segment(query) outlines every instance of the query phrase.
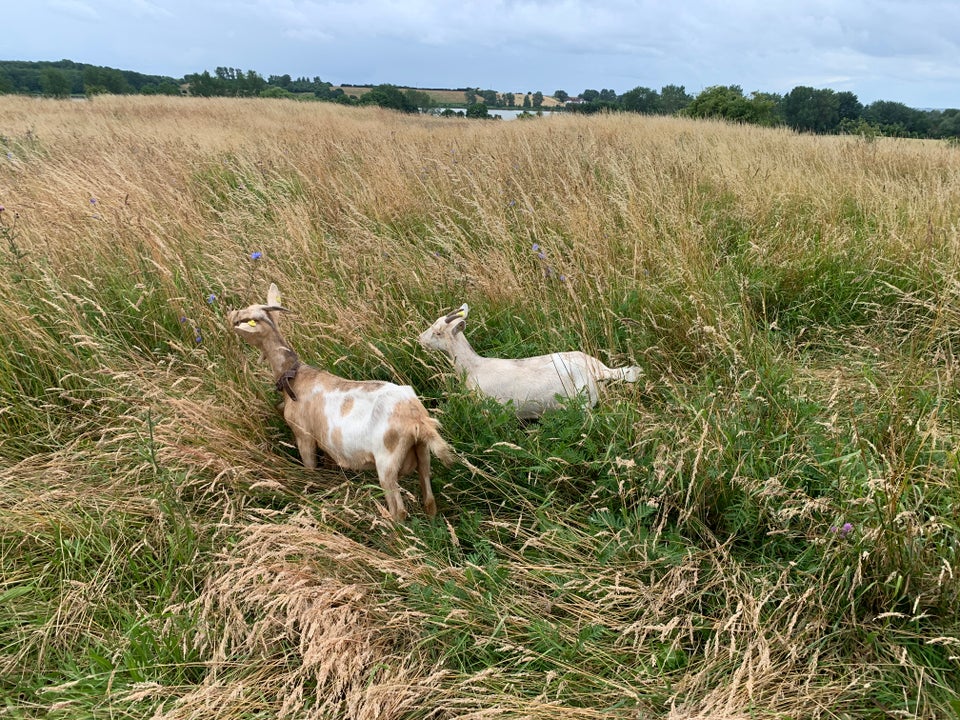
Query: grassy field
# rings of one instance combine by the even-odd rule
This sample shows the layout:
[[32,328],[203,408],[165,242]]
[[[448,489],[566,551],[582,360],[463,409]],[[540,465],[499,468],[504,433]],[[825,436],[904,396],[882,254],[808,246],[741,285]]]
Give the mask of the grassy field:
[[[960,404],[960,150],[933,142],[799,136],[787,131],[638,116],[559,117],[524,123],[465,123],[290,101],[125,97],[72,103],[0,96],[0,322],[0,718],[298,718],[956,718],[960,712]],[[287,337],[304,360],[347,376],[412,383],[470,466],[434,469],[440,514],[431,522],[408,493],[409,522],[392,525],[374,475],[301,468],[266,365],[223,326],[226,310],[263,299],[272,280],[284,293]],[[640,384],[610,387],[593,412],[572,404],[531,425],[463,391],[444,359],[421,350],[414,338],[439,315],[465,301],[472,307],[466,333],[478,352],[506,356],[575,348],[645,369]]]

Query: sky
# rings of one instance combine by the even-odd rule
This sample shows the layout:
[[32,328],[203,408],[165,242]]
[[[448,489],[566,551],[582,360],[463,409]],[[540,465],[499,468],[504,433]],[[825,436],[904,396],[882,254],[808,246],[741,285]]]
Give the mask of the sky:
[[476,88],[518,93],[563,90],[574,97],[585,89],[611,89],[621,94],[640,85],[657,90],[666,85],[681,85],[693,96],[711,85],[739,85],[746,92],[786,93],[799,85],[854,92],[863,104],[886,99],[922,109],[960,107],[960,2],[950,0],[501,0],[4,0],[0,60],[68,60],[177,78],[222,66],[255,71],[265,77],[287,74],[341,84],[387,84],[427,88]]

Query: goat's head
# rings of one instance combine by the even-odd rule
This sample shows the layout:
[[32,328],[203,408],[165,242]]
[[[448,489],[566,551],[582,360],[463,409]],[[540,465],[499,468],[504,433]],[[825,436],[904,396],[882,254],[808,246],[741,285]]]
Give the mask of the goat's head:
[[228,311],[227,316],[227,325],[242,338],[251,345],[260,346],[265,339],[279,333],[278,320],[279,313],[288,311],[280,303],[280,294],[276,285],[271,283],[268,291],[266,304],[255,304],[243,309]]
[[454,336],[464,330],[465,320],[469,312],[469,307],[465,302],[461,307],[444,316],[439,318],[425,331],[418,338],[420,345],[427,349],[449,351]]

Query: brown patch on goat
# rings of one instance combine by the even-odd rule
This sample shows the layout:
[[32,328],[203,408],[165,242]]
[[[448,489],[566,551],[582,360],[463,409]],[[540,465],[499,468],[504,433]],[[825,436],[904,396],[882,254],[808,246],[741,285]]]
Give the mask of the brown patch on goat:
[[386,450],[392,453],[397,447],[400,440],[400,432],[392,424],[391,426],[384,435],[383,441]]
[[355,400],[351,397],[347,397],[344,401],[341,406],[340,411],[341,417],[345,417],[350,414],[353,408]]

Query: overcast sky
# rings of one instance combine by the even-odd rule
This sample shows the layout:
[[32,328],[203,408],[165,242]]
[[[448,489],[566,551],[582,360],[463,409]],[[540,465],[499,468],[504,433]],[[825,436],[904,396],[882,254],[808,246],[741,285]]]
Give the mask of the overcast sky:
[[515,92],[564,90],[575,96],[585,89],[613,89],[619,94],[638,86],[682,85],[693,96],[710,85],[739,85],[746,91],[785,93],[800,85],[854,92],[863,103],[890,99],[917,108],[960,107],[960,3],[955,0],[794,0],[440,0],[5,0],[1,18],[0,60],[69,60],[173,77],[227,66],[269,75],[319,77],[334,84],[391,84],[415,87],[475,87]]

